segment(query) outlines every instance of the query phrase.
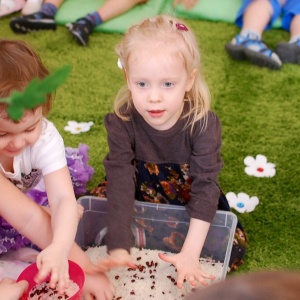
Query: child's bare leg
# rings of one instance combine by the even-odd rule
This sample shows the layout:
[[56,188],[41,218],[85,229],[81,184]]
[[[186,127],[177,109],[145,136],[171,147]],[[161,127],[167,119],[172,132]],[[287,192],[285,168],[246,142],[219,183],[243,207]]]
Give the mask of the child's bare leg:
[[300,33],[300,14],[295,16],[294,17],[291,23],[290,32],[291,39],[295,38],[293,37],[298,37],[299,39]]
[[256,33],[259,37],[260,38],[271,18],[273,13],[273,10],[269,0],[256,0],[250,4],[244,14],[243,19],[243,24],[241,32],[246,31],[250,31]]

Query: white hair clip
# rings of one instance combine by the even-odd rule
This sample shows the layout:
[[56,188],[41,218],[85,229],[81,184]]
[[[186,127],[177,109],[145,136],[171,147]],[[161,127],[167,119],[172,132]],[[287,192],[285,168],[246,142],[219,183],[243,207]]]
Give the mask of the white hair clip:
[[121,61],[119,57],[117,63],[117,64],[120,69],[123,69],[123,66]]

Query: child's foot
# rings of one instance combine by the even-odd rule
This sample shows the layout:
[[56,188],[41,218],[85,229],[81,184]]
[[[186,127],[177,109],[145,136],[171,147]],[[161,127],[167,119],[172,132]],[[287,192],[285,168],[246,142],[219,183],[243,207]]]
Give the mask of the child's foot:
[[248,60],[252,63],[261,67],[267,67],[271,69],[280,69],[282,64],[282,63],[278,55],[268,48],[261,40],[257,39],[250,39],[249,37],[238,34],[230,43],[225,44],[225,48],[232,58],[239,60]]
[[300,40],[298,39],[299,40],[293,43],[283,43],[285,42],[279,43],[277,45],[275,51],[279,56],[282,62],[285,63],[291,63],[300,64]]
[[0,17],[5,16],[6,16],[15,12],[19,11],[23,8],[25,4],[25,0],[1,0],[0,3]]
[[79,45],[84,46],[85,46],[88,44],[89,36],[92,31],[94,27],[91,22],[87,19],[85,18],[81,18],[83,19],[79,19],[74,23],[70,23],[66,24],[66,26],[73,37],[75,38]]
[[41,12],[38,12],[33,14],[24,16],[20,16],[12,19],[10,23],[10,26],[12,30],[16,33],[26,34],[27,33],[31,31],[46,30],[56,30],[56,25],[54,17],[45,14]]

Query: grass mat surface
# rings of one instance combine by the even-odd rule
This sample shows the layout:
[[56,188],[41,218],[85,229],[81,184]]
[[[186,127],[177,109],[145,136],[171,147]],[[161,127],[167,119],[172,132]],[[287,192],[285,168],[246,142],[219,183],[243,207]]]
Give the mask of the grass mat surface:
[[[186,21],[195,32],[201,45],[203,65],[203,70],[212,94],[213,102],[212,106],[219,116],[223,126],[223,141],[222,154],[225,166],[220,176],[221,186],[225,193],[231,191],[236,193],[244,192],[251,196],[258,196],[260,203],[253,212],[242,214],[236,213],[247,231],[249,239],[249,246],[244,265],[239,268],[238,273],[263,269],[300,269],[299,221],[300,205],[299,165],[300,141],[300,98],[299,87],[300,65],[284,65],[281,71],[272,71],[254,66],[246,62],[233,61],[224,50],[224,46],[239,30],[232,24],[193,20]],[[65,84],[57,91],[54,108],[48,118],[54,122],[64,138],[66,146],[76,147],[80,142],[90,145],[90,163],[95,169],[95,174],[88,187],[93,187],[105,177],[102,161],[107,151],[106,135],[103,120],[104,115],[112,109],[112,104],[117,91],[124,84],[122,72],[117,66],[117,57],[113,49],[120,39],[121,34],[95,33],[91,35],[89,46],[85,48],[78,46],[63,26],[59,26],[57,31],[36,32],[23,36],[17,36],[9,29],[9,17],[0,20],[0,37],[17,38],[29,42],[40,54],[43,60],[50,70],[54,70],[66,64],[73,65],[72,73]],[[276,175],[272,178],[261,178],[251,177],[245,174],[243,159],[249,155],[256,157],[257,153],[266,155],[269,161],[276,164]],[[94,125],[89,132],[74,136],[63,130],[69,119],[84,122],[93,121]],[[264,35],[264,40],[271,48],[278,42],[288,40],[288,33],[275,28]]]

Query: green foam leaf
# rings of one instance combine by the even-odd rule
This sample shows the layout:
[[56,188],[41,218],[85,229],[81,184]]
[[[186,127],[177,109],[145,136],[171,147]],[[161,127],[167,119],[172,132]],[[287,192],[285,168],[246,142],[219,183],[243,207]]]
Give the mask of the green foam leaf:
[[32,80],[22,92],[17,91],[13,91],[10,97],[2,99],[0,99],[0,102],[8,103],[7,113],[12,120],[16,121],[20,119],[23,115],[25,110],[32,109],[38,106],[46,101],[46,95],[56,90],[67,78],[71,70],[71,66],[64,66],[51,74],[42,80],[36,78]]

